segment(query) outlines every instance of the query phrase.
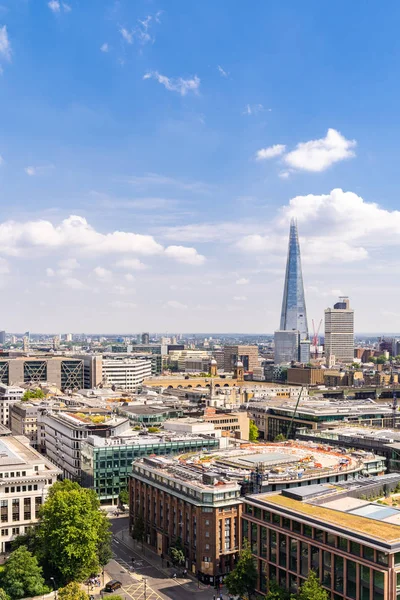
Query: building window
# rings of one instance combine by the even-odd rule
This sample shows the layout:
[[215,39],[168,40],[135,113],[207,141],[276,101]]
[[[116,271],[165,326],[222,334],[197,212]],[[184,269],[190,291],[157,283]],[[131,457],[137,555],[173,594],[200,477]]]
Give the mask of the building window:
[[39,516],[39,511],[41,507],[42,503],[42,498],[40,497],[36,497],[35,500],[35,518],[38,518]]
[[31,498],[24,498],[24,520],[30,520],[31,518]]
[[8,501],[6,500],[1,500],[0,502],[0,506],[1,522],[7,522],[8,520]]
[[19,499],[13,499],[12,502],[12,519],[14,522],[20,520],[20,503]]
[[19,527],[15,527],[13,528],[12,529],[12,535],[19,535],[20,532],[20,528]]
[[8,536],[8,528],[4,528],[6,529],[1,529],[1,536]]
[[346,563],[347,574],[346,575],[346,595],[350,598],[356,600],[356,596],[357,586],[356,584],[357,580],[357,564],[353,561],[347,560]]

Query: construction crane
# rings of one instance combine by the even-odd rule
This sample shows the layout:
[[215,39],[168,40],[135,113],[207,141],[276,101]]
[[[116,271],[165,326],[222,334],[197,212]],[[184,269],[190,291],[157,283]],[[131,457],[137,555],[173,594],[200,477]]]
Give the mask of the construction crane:
[[286,439],[290,439],[290,436],[292,428],[293,422],[296,416],[298,407],[300,400],[304,387],[305,386],[302,386],[298,395],[298,396],[294,411],[289,425],[286,436]]
[[320,321],[317,329],[315,328],[315,324],[314,319],[312,319],[313,333],[312,344],[314,348],[314,358],[318,358],[318,356],[319,334],[322,323],[322,318]]

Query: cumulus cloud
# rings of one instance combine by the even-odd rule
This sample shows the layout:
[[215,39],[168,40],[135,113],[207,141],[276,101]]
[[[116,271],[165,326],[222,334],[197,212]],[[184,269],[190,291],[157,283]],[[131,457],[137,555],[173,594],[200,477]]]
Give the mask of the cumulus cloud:
[[169,257],[173,258],[181,263],[197,266],[203,264],[205,261],[205,257],[197,252],[195,248],[186,247],[182,246],[177,246],[173,245],[165,248],[165,254]]
[[249,279],[245,278],[240,278],[236,280],[236,284],[239,285],[247,285],[249,283]]
[[11,59],[11,44],[9,40],[7,29],[6,25],[0,27],[0,58],[10,61]]
[[36,175],[36,171],[35,167],[31,166],[29,166],[24,169],[25,173],[29,176],[33,176]]
[[283,154],[286,148],[286,146],[282,144],[278,144],[262,149],[258,150],[256,154],[256,160],[263,160],[273,158],[279,156]]
[[105,53],[109,52],[109,44],[107,43],[103,43],[100,48],[101,52]]
[[183,96],[190,92],[197,93],[199,89],[200,85],[200,78],[196,75],[189,79],[185,79],[181,77],[174,78],[170,78],[166,76],[161,74],[157,71],[153,71],[146,73],[143,77],[144,80],[150,79],[154,79],[164,86],[168,90],[177,92]]
[[187,310],[188,308],[188,306],[178,301],[174,300],[171,300],[167,302],[165,306],[168,308],[171,308],[179,310]]
[[74,270],[80,267],[80,265],[76,258],[65,258],[67,259],[63,259],[58,262],[59,266],[63,269]]
[[124,275],[125,280],[129,282],[131,282],[135,281],[135,277],[130,273],[128,273]]
[[325,170],[337,162],[355,157],[354,147],[356,146],[356,141],[346,139],[341,133],[334,129],[330,128],[324,138],[301,143],[298,144],[295,149],[284,156],[284,162],[293,169],[314,172],[320,172]]
[[93,269],[93,272],[98,279],[104,281],[109,281],[112,277],[112,272],[104,267],[98,266]]
[[76,278],[68,277],[67,278],[63,280],[63,284],[67,287],[73,290],[82,290],[87,289],[87,287],[83,282]]
[[115,263],[118,268],[120,268],[130,270],[143,270],[147,269],[147,265],[146,265],[136,258],[125,258],[120,260],[119,260]]
[[56,274],[54,269],[49,267],[47,268],[46,269],[46,273],[47,277],[54,277],[55,275]]
[[59,1],[57,0],[51,0],[48,2],[48,6],[51,11],[55,13],[59,13],[61,9],[61,5]]

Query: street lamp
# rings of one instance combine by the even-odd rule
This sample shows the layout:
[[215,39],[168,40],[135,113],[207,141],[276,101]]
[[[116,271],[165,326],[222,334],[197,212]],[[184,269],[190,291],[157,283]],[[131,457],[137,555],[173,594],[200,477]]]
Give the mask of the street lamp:
[[55,600],[57,600],[57,593],[55,579],[54,577],[50,577],[51,582],[52,581],[54,592]]

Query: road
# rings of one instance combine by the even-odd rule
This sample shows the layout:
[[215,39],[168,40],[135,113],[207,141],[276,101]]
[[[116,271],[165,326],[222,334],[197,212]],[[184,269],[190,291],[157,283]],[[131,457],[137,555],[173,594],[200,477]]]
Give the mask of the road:
[[[187,600],[190,595],[194,594],[197,600],[213,600],[215,590],[202,586],[199,590],[194,582],[187,583],[170,578],[161,568],[161,560],[159,568],[147,560],[139,545],[135,550],[132,547],[116,537],[117,533],[128,528],[128,518],[115,518],[111,520],[113,537],[112,548],[115,560],[110,562],[106,569],[112,578],[117,579],[122,583],[122,595],[133,600]],[[132,557],[136,559],[134,573],[131,573]],[[142,577],[146,578],[146,596],[144,582]],[[224,600],[228,597],[224,594]]]

